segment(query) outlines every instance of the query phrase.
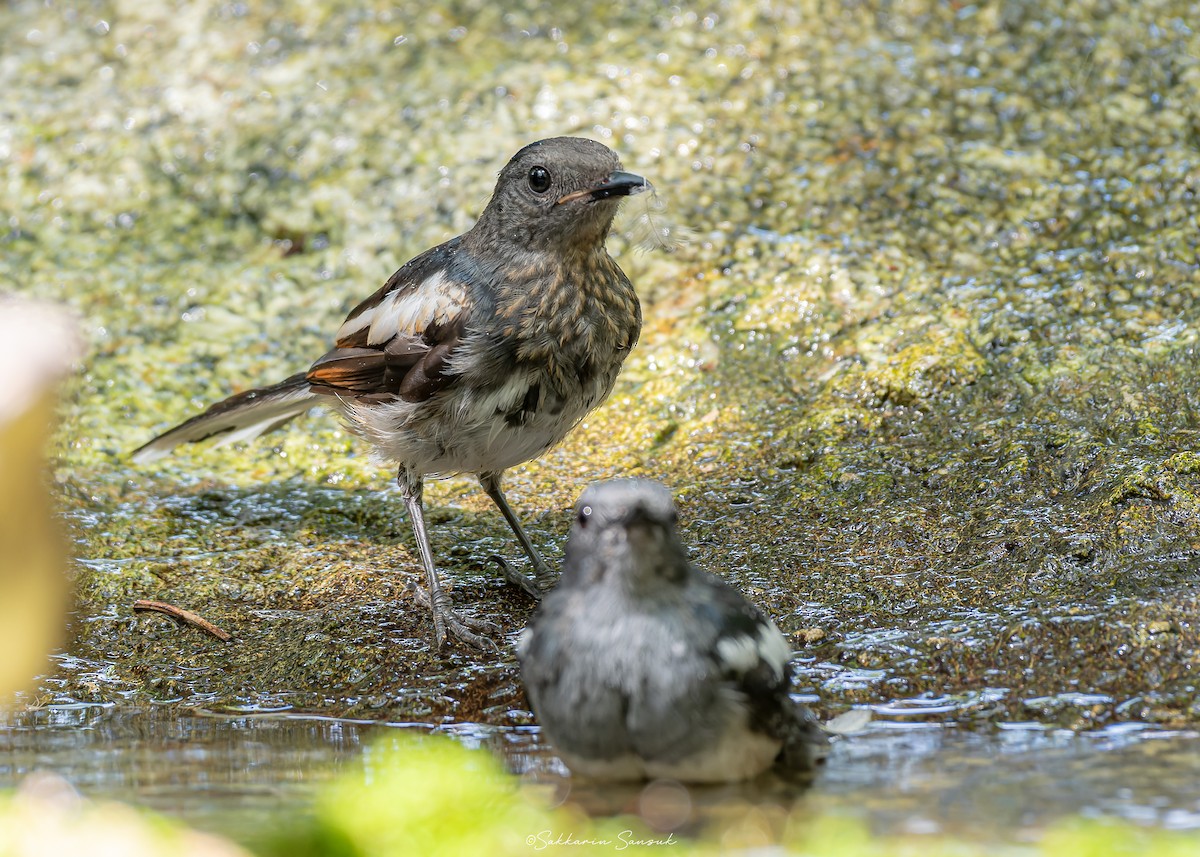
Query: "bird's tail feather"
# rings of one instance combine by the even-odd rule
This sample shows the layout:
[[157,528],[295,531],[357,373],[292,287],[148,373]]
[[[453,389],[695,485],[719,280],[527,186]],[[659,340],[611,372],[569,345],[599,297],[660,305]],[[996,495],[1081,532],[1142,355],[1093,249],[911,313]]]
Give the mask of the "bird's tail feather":
[[783,769],[798,772],[809,771],[822,762],[829,752],[829,738],[816,717],[805,706],[795,705],[795,717],[789,725],[778,760]]
[[164,457],[179,445],[196,442],[215,436],[221,436],[216,446],[251,440],[282,425],[305,412],[314,404],[317,397],[310,390],[305,373],[299,373],[277,384],[239,393],[213,405],[205,411],[156,437],[133,452],[131,458],[136,463],[144,463]]

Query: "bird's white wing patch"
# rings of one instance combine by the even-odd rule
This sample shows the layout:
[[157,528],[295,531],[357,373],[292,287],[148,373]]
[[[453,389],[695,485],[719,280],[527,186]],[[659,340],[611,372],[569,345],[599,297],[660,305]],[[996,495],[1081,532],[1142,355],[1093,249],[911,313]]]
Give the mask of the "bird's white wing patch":
[[727,637],[717,642],[716,653],[723,665],[736,672],[743,673],[755,668],[760,660],[768,664],[777,676],[782,676],[786,665],[791,655],[791,650],[773,622],[769,620],[760,625],[756,635],[739,634]]
[[444,272],[439,270],[428,277],[413,289],[398,289],[387,295],[375,306],[344,322],[336,335],[339,341],[364,329],[368,329],[367,344],[374,345],[385,343],[397,335],[418,337],[432,324],[445,324],[462,311],[466,296],[462,286],[446,280]]

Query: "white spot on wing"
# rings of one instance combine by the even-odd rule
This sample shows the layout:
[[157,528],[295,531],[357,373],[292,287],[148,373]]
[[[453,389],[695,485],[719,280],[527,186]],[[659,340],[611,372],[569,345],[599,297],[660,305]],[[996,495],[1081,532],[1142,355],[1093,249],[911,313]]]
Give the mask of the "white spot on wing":
[[380,304],[377,309],[368,334],[368,344],[375,345],[386,342],[398,334],[414,336],[419,335],[432,323],[444,323],[461,310],[465,296],[463,289],[458,285],[446,283],[443,272],[439,271],[426,279],[418,288],[411,292],[397,292],[395,297]]
[[783,637],[774,624],[768,620],[765,624],[761,625],[756,635],[738,635],[725,638],[717,643],[717,654],[722,663],[736,672],[743,673],[755,668],[761,660],[769,665],[777,676],[782,676],[791,651]]
[[724,666],[739,673],[746,672],[754,668],[759,660],[759,656],[755,638],[744,635],[739,635],[723,638],[717,645],[717,654],[719,659]]
[[443,271],[437,271],[411,290],[399,289],[386,296],[379,304],[344,322],[337,334],[339,341],[368,327],[368,345],[380,345],[398,335],[419,336],[433,323],[447,323],[463,309],[466,291],[459,285],[447,282]]
[[371,309],[363,312],[356,316],[345,321],[341,326],[337,332],[336,337],[338,341],[355,333],[369,325],[374,316],[375,310]]
[[777,676],[782,676],[792,653],[791,648],[773,622],[768,619],[759,631],[759,654],[766,663],[770,665]]

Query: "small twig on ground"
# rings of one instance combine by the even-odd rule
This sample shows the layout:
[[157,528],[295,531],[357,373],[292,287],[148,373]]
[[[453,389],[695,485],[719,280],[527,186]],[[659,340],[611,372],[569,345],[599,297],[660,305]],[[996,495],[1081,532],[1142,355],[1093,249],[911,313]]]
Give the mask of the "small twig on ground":
[[169,616],[179,622],[199,629],[224,642],[232,640],[232,635],[209,622],[191,611],[163,602],[150,600],[136,600],[132,608],[136,612],[158,612]]

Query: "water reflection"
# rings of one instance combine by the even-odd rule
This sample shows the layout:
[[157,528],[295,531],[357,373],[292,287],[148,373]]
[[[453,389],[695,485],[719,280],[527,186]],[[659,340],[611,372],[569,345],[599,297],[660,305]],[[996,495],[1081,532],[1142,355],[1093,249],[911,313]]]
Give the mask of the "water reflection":
[[851,811],[867,819],[880,832],[952,832],[995,841],[1029,840],[1063,816],[1115,817],[1154,826],[1200,826],[1200,734],[1160,730],[1141,724],[1125,724],[1085,734],[1033,724],[1011,724],[995,732],[984,733],[945,728],[926,723],[876,722],[869,731],[839,742],[811,799],[817,810]]
[[[1008,723],[995,730],[971,731],[909,718],[875,720],[863,732],[837,738],[827,765],[810,784],[768,777],[749,784],[691,789],[685,801],[672,791],[665,802],[639,786],[600,786],[570,779],[535,727],[510,728],[458,723],[434,728],[424,724],[385,724],[288,714],[232,717],[165,709],[75,705],[0,715],[0,788],[11,787],[35,769],[57,773],[86,795],[134,802],[251,843],[308,812],[316,788],[343,772],[359,770],[354,762],[377,742],[410,730],[446,733],[468,746],[485,748],[501,757],[510,771],[552,803],[570,802],[593,814],[641,813],[650,804],[670,807],[670,828],[687,835],[729,818],[729,807],[755,807],[764,818],[782,818],[787,811],[859,816],[877,833],[953,833],[986,842],[1028,842],[1064,816],[1113,817],[1141,824],[1171,828],[1200,828],[1200,733],[1163,730],[1146,724],[1124,723],[1084,735],[1035,723]],[[876,718],[890,717],[880,706]]]
[[[1032,841],[1046,828],[1068,815],[1119,818],[1136,823],[1173,828],[1200,827],[1200,733],[1159,730],[1144,724],[1122,724],[1085,735],[1035,724],[1012,724],[993,732],[965,731],[929,722],[875,721],[866,731],[837,740],[827,764],[807,790],[774,777],[741,786],[693,790],[693,801],[701,822],[706,814],[716,815],[731,801],[790,807],[811,814],[833,813],[861,817],[879,834],[953,832],[974,840],[999,842]],[[606,814],[629,809],[638,794],[635,788],[602,789],[584,784],[568,786],[561,767],[533,732],[530,746],[509,754],[509,767],[531,780],[554,783],[590,812]]]
[[357,755],[371,726],[325,719],[243,718],[188,716],[166,710],[102,706],[70,705],[0,715],[0,788],[12,787],[32,771],[56,772],[86,796],[133,802],[182,819],[202,829],[221,832],[250,843],[307,810],[316,786],[333,778]]

